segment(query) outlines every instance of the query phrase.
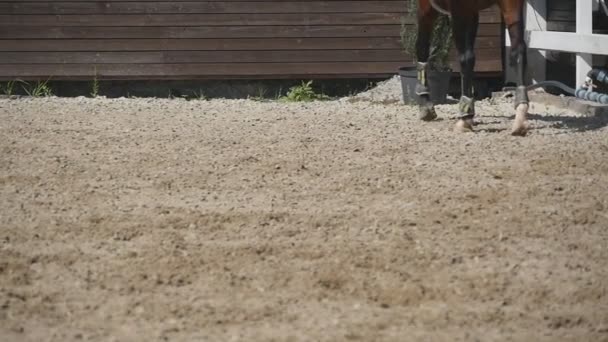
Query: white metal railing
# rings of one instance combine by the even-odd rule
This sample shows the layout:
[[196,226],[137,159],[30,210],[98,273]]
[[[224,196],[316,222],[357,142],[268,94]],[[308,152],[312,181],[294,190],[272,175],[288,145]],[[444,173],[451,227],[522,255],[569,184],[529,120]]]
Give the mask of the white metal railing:
[[[592,69],[592,55],[608,55],[608,35],[602,34],[593,34],[592,27],[593,9],[597,10],[600,4],[603,8],[604,3],[600,3],[601,0],[576,0],[576,33],[568,32],[547,31],[547,13],[546,0],[528,0],[526,8],[526,40],[528,48],[538,50],[542,53],[535,56],[531,55],[528,61],[529,70],[532,78],[532,82],[537,82],[545,80],[545,55],[543,50],[550,50],[576,53],[576,86],[582,85],[585,81],[587,73]],[[507,34],[506,44],[510,47],[510,41]]]

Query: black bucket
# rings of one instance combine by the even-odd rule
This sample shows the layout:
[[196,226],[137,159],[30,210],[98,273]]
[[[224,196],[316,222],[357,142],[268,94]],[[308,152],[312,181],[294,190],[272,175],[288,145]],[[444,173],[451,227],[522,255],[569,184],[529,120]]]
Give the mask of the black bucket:
[[[445,71],[427,70],[427,76],[431,100],[435,104],[444,104],[448,102],[447,99],[452,73],[451,71]],[[417,82],[417,71],[415,66],[413,67],[403,67],[399,69],[399,73],[402,87],[403,100],[405,104],[417,104],[419,97],[415,94],[415,90]]]

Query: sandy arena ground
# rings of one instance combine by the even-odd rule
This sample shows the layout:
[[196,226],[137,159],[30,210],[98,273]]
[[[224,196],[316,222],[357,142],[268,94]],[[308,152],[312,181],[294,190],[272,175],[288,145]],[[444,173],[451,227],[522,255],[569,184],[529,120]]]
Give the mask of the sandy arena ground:
[[580,341],[608,341],[608,121],[604,118],[586,118],[552,109],[535,108],[532,117],[533,129],[526,138],[509,136],[511,104],[486,101],[477,104],[481,123],[476,134],[452,134],[454,105],[438,107],[441,120],[429,123],[417,122],[413,106],[342,100],[301,104],[239,100],[192,101],[159,99],[44,99],[0,100],[0,341]]

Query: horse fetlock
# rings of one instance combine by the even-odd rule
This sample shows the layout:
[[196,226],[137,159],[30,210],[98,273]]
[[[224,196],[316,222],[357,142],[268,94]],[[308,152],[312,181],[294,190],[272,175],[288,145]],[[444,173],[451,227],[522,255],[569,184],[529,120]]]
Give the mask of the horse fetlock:
[[416,65],[418,71],[424,70],[428,70],[428,62],[417,62]]
[[417,76],[418,84],[422,87],[426,88],[427,86],[427,79],[428,63],[426,62],[417,62],[416,69],[417,67]]
[[415,94],[420,97],[420,96],[429,95],[430,93],[428,87],[425,86],[419,83],[418,82],[415,88]]
[[475,65],[476,59],[474,52],[472,50],[468,50],[461,54],[460,53],[459,59],[461,66],[466,67],[473,68],[471,67]]
[[464,133],[473,132],[473,119],[471,118],[460,118],[456,123],[454,127],[454,132],[459,133]]
[[472,119],[475,114],[474,99],[466,96],[462,96],[459,103],[459,118],[463,119],[467,118],[471,118]]
[[509,62],[510,66],[516,66],[524,62],[525,54],[525,44],[518,44],[517,47],[511,48],[511,50],[509,54]]
[[419,114],[418,116],[420,120],[425,121],[431,121],[438,117],[437,116],[434,106],[430,103],[425,103],[427,104],[420,105],[419,108]]
[[526,103],[521,103],[516,106],[516,113],[511,132],[512,135],[517,136],[525,136],[529,130],[529,124],[527,120],[527,113],[530,106]]
[[415,92],[417,96],[419,96],[421,105],[429,101],[424,97],[428,97],[430,94],[428,87],[427,77],[428,63],[418,62],[416,67],[417,69],[417,83],[415,88]]
[[514,105],[516,109],[520,104],[525,104],[526,106],[529,102],[529,100],[526,86],[517,86],[515,93],[515,100]]

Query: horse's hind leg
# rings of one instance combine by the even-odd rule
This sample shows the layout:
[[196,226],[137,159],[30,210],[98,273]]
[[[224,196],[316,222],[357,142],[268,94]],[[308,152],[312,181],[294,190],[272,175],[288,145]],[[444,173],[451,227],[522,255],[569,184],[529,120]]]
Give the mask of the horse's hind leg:
[[511,49],[509,62],[512,67],[517,67],[517,87],[515,99],[516,116],[513,125],[511,134],[515,135],[525,136],[528,130],[527,114],[529,101],[526,88],[524,84],[524,77],[526,66],[526,46],[524,40],[524,30],[522,14],[523,14],[523,0],[500,0],[499,4],[501,8],[506,25],[508,29],[511,41]]
[[472,131],[473,118],[475,114],[473,87],[473,78],[475,63],[474,45],[479,23],[479,14],[469,15],[458,15],[455,13],[452,18],[452,26],[455,44],[459,54],[459,58],[461,69],[461,85],[462,93],[459,105],[459,115],[455,130],[461,132]]
[[415,91],[418,97],[419,111],[419,117],[421,120],[428,121],[435,119],[437,116],[430,96],[430,92],[428,86],[428,79],[427,75],[428,69],[428,62],[430,51],[431,36],[433,29],[433,24],[438,14],[428,1],[418,1],[418,31],[416,44],[417,64],[417,77],[418,81]]

